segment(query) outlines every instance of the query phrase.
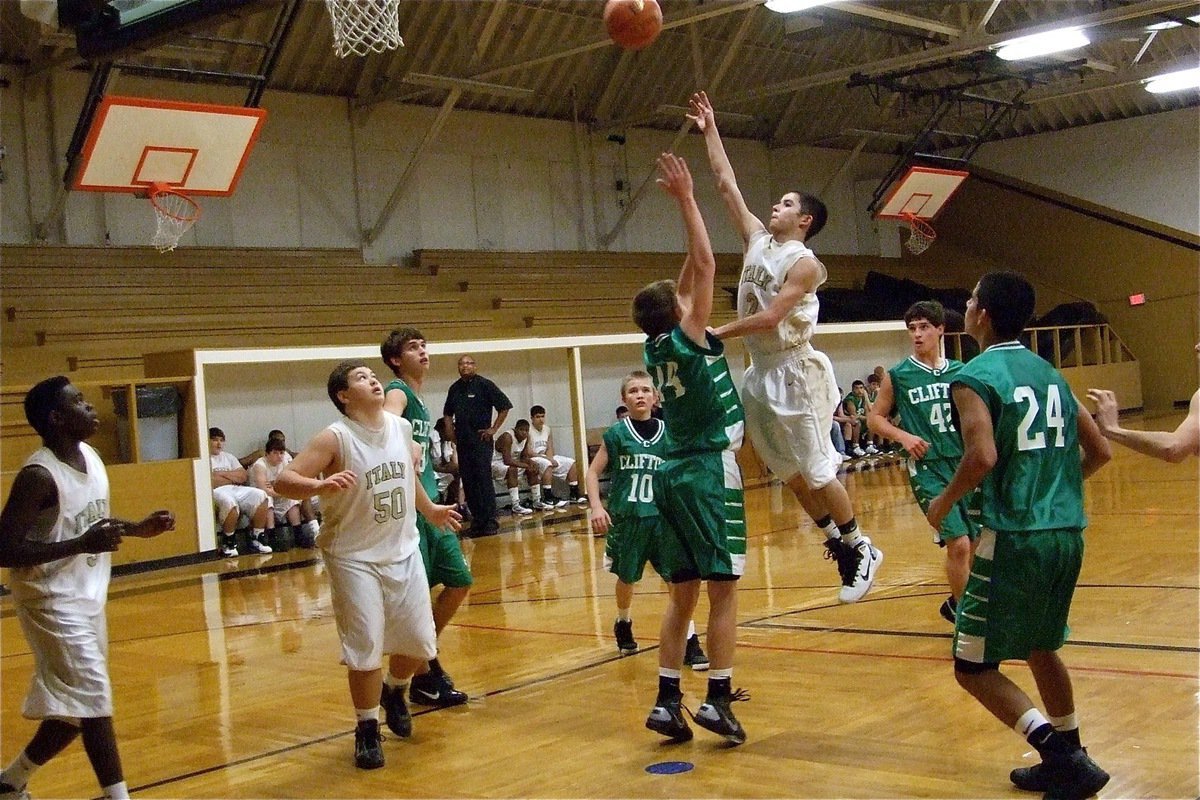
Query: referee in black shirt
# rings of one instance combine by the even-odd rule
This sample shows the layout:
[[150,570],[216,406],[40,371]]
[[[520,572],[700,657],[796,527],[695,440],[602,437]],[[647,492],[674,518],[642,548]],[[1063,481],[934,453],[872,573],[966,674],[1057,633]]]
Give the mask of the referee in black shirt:
[[[472,356],[462,355],[458,361],[459,379],[450,386],[443,412],[449,429],[456,442],[461,480],[474,523],[466,535],[481,536],[496,533],[499,529],[491,470],[494,438],[501,429],[512,404],[508,397],[490,380],[476,374],[476,363]],[[496,420],[492,421],[493,409],[497,412]]]

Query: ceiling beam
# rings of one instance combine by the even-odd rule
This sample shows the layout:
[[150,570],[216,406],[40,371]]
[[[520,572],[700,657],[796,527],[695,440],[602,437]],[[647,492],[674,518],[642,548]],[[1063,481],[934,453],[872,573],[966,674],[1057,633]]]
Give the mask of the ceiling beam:
[[403,76],[403,82],[433,88],[445,89],[456,88],[468,93],[472,93],[515,98],[527,98],[535,94],[535,90],[527,88],[510,86],[454,77],[410,72]]
[[482,30],[475,44],[474,59],[476,63],[481,62],[485,56],[501,20],[508,0],[494,0],[490,4],[490,10]]
[[998,34],[968,33],[949,44],[883,60],[850,66],[747,90],[725,98],[723,102],[729,104],[753,102],[778,95],[846,81],[854,74],[868,71],[873,74],[903,70],[980,51],[1016,37],[1040,33],[1066,26],[1087,28],[1116,23],[1172,11],[1181,8],[1194,6],[1196,0],[1145,0],[1137,3],[1108,9],[1104,11],[1029,26]]
[[988,24],[997,10],[1002,0],[993,0],[988,8],[977,23],[973,26],[973,33],[980,34],[986,32],[986,28]]
[[830,7],[834,10],[892,23],[903,26],[945,35],[954,38],[961,36],[964,32],[961,28],[938,21],[916,16],[901,12],[869,5],[857,2],[842,2]]

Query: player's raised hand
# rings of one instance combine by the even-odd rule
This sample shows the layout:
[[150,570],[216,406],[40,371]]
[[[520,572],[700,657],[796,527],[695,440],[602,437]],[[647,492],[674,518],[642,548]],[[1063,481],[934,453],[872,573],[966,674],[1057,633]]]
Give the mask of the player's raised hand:
[[339,492],[354,487],[357,482],[357,478],[353,471],[343,470],[327,477],[321,481],[317,489],[318,494],[330,492]]
[[701,91],[693,94],[689,102],[691,113],[686,114],[687,118],[693,122],[698,130],[704,132],[711,126],[715,127],[715,112],[705,92]]
[[126,531],[126,535],[142,538],[150,538],[175,529],[175,517],[172,511],[166,510],[158,510],[150,514],[141,521],[133,525]]
[[113,552],[118,549],[124,535],[130,527],[129,523],[114,518],[106,518],[94,523],[80,536],[83,552],[94,553]]
[[447,528],[456,532],[462,529],[462,516],[454,506],[433,504],[431,509],[428,514],[423,514],[426,518],[428,522],[438,528]]
[[1115,393],[1109,390],[1090,388],[1087,392],[1087,397],[1095,403],[1097,408],[1095,419],[1101,431],[1109,431],[1119,427],[1119,408]]
[[665,191],[680,200],[690,197],[693,191],[693,180],[686,163],[682,158],[672,153],[662,153],[657,160],[659,175],[657,182]]

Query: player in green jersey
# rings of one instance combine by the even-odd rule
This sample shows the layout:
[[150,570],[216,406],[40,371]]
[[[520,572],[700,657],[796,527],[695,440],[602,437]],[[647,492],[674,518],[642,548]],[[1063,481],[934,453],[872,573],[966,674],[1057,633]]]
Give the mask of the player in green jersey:
[[[599,536],[606,536],[605,567],[617,577],[615,592],[618,612],[613,631],[619,652],[626,654],[638,652],[630,613],[635,585],[640,579],[648,561],[660,576],[664,574],[660,553],[664,539],[660,515],[654,500],[653,476],[666,453],[665,423],[651,414],[656,395],[650,374],[635,370],[622,380],[621,393],[628,414],[606,431],[585,477],[593,531]],[[709,663],[695,631],[694,622],[689,622],[684,663],[699,672],[708,669]],[[610,476],[608,508],[600,503],[599,478],[606,473]]]
[[[1111,458],[1109,446],[1088,412],[1082,412],[1066,381],[1051,365],[1016,341],[1035,309],[1034,288],[1019,274],[995,271],[982,277],[966,306],[965,327],[984,350],[961,369],[950,384],[956,425],[963,438],[964,454],[950,485],[930,503],[926,519],[938,531],[955,504],[976,486],[981,486],[981,532],[953,635],[956,680],[991,713],[1025,738],[1043,757],[1037,766],[1013,770],[1009,778],[1020,789],[1045,792],[1047,797],[1076,800],[1092,796],[1110,779],[1081,747],[1070,674],[1057,652],[1066,640],[1068,614],[1083,555],[1083,481]],[[1026,660],[1049,716],[1048,720],[1019,686],[998,670],[1001,660]]]
[[[919,301],[906,310],[904,317],[914,353],[884,374],[875,400],[868,411],[867,420],[872,432],[897,442],[907,451],[910,486],[922,512],[927,511],[930,502],[950,481],[962,455],[962,440],[953,424],[949,389],[951,381],[964,364],[943,357],[941,345],[945,327],[945,310],[937,301]],[[940,612],[948,621],[954,622],[957,603],[961,597],[969,574],[973,540],[978,536],[978,523],[969,517],[969,495],[957,503],[934,536],[934,542],[945,548],[947,573],[951,594],[942,604]],[[900,428],[889,420],[894,412],[899,414]]]
[[706,582],[710,607],[707,632],[711,663],[706,699],[692,718],[700,725],[739,745],[747,735],[731,711],[731,702],[746,698],[744,691],[730,692],[736,638],[737,580],[744,571],[746,540],[741,474],[735,458],[744,430],[744,413],[719,341],[707,328],[711,312],[715,262],[704,222],[693,195],[693,180],[684,160],[667,152],[658,158],[659,185],[677,201],[685,226],[688,250],[678,281],[660,281],[643,288],[633,300],[633,320],[647,336],[643,359],[661,395],[668,440],[666,456],[653,480],[655,501],[670,534],[671,553],[663,553],[662,568],[669,586],[669,599],[660,630],[659,696],[645,725],[675,741],[687,741],[693,734],[681,712],[680,672],[683,662],[687,626],[697,602],[702,581]]
[[[414,443],[420,448],[422,462],[416,465],[421,483],[431,498],[438,496],[437,479],[430,452],[431,415],[419,393],[429,368],[425,337],[418,329],[407,327],[393,330],[381,345],[381,356],[395,377],[385,388],[385,410],[402,417],[412,423]],[[433,527],[422,515],[417,517],[421,553],[430,588],[441,584],[443,588],[432,604],[436,633],[440,634],[469,592],[472,577],[454,532]],[[413,675],[408,697],[415,703],[440,707],[459,705],[467,702],[467,695],[455,689],[453,682],[436,657],[428,662],[428,669]],[[411,719],[404,705],[403,696],[408,677],[390,669],[385,681],[384,696],[385,720],[398,736],[406,735],[400,731],[411,730]],[[403,662],[393,659],[390,665],[398,669]]]

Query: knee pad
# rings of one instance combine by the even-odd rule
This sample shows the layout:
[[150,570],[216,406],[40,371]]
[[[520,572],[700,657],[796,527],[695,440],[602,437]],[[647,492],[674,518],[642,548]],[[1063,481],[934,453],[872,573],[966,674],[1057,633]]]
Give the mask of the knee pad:
[[999,662],[985,662],[981,663],[971,662],[956,657],[954,660],[954,666],[955,672],[960,672],[964,674],[980,674],[990,671],[998,670],[999,666]]

